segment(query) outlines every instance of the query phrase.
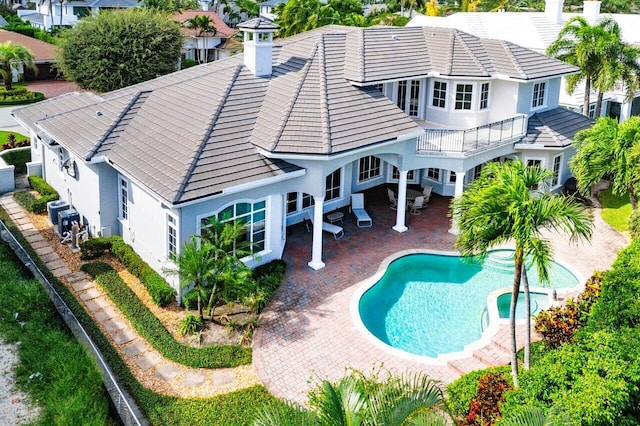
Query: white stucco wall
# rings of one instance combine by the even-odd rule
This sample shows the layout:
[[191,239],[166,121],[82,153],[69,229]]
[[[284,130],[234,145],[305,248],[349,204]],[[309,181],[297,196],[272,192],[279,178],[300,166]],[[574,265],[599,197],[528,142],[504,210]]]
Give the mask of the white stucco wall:
[[[559,107],[558,102],[561,84],[561,80],[560,77],[543,80],[537,80],[533,82],[525,83],[520,84],[517,94],[518,98],[517,103],[517,113],[530,114],[537,112],[541,112]],[[546,91],[544,101],[544,106],[536,108],[532,108],[532,102],[534,85],[543,81],[546,82]]]

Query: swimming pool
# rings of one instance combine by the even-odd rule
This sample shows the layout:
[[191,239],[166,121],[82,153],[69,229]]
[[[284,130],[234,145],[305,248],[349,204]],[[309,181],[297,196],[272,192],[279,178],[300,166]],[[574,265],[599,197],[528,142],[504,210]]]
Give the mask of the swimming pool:
[[[389,262],[386,270],[381,271],[354,296],[357,313],[356,322],[360,321],[366,331],[385,345],[410,354],[433,358],[447,354],[463,351],[467,345],[480,339],[489,322],[498,321],[496,297],[504,306],[505,297],[499,298],[498,293],[509,293],[505,299],[509,303],[513,277],[513,250],[496,250],[489,253],[483,265],[471,263],[457,255],[451,254],[422,253],[405,255]],[[580,282],[567,268],[555,263],[550,270],[549,289],[575,288]],[[539,287],[537,273],[529,269],[528,276],[532,292],[539,292],[547,296],[549,291]],[[537,304],[542,302],[535,295]]]

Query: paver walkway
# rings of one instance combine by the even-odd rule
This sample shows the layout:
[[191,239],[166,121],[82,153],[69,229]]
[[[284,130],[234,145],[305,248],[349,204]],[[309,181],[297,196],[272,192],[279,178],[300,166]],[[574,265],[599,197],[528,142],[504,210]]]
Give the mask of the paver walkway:
[[4,194],[0,199],[0,206],[2,206],[44,263],[53,274],[67,284],[85,308],[119,352],[138,380],[148,385],[150,389],[163,394],[185,397],[193,396],[208,397],[257,384],[259,383],[250,365],[225,369],[199,369],[186,367],[164,358],[145,339],[138,335],[126,318],[113,304],[98,285],[82,271],[76,272],[71,271],[64,261],[35,227],[23,210],[14,200],[11,194]]
[[[448,383],[468,371],[509,362],[509,340],[508,325],[502,326],[489,344],[467,358],[449,362],[445,365],[429,365],[398,357],[370,342],[357,330],[351,318],[350,303],[359,282],[375,273],[384,258],[401,250],[420,248],[443,250],[454,250],[455,237],[447,232],[449,225],[447,217],[449,198],[434,196],[420,217],[407,215],[408,231],[400,235],[390,229],[395,220],[395,211],[391,211],[385,203],[386,195],[384,191],[368,191],[366,195],[368,211],[373,218],[374,227],[366,229],[356,228],[354,218],[345,210],[344,225],[345,237],[337,242],[325,233],[324,244],[325,269],[314,271],[306,265],[311,256],[311,236],[300,227],[291,227],[284,256],[288,263],[287,280],[277,292],[275,298],[261,317],[261,325],[254,338],[254,365],[261,380],[275,396],[304,403],[309,389],[321,379],[335,380],[344,376],[346,368],[354,368],[367,373],[382,364],[389,372],[400,373],[408,369],[422,371],[434,378]],[[593,271],[607,269],[615,257],[618,250],[628,244],[625,238],[602,221],[599,210],[595,210],[596,230],[591,243],[569,244],[566,238],[558,235],[549,235],[555,246],[557,260],[568,265],[585,277],[589,277]]]

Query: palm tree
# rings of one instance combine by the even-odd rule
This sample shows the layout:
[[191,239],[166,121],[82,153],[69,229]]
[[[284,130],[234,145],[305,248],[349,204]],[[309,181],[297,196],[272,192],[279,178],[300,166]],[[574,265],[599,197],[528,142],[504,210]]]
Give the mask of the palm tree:
[[354,373],[342,379],[335,385],[325,380],[317,392],[313,394],[311,405],[315,408],[311,412],[297,405],[275,407],[263,410],[254,421],[254,426],[276,426],[284,425],[353,426],[371,424],[394,426],[403,424],[446,425],[446,419],[441,413],[443,405],[443,392],[438,382],[421,373],[412,374],[408,373],[399,378],[391,378],[385,383],[375,383],[358,373]]
[[575,422],[572,420],[556,407],[552,407],[546,415],[543,410],[538,407],[527,406],[523,408],[519,411],[505,418],[500,424],[503,426],[551,426],[555,425],[570,426],[575,425]]
[[13,71],[21,71],[21,66],[27,68],[37,71],[37,68],[34,61],[34,56],[30,50],[23,46],[8,41],[0,44],[0,76],[3,77],[5,90],[10,91],[12,87]]
[[582,17],[578,16],[570,19],[558,34],[558,38],[547,48],[547,54],[580,68],[581,72],[567,77],[567,93],[572,94],[581,81],[585,80],[585,90],[583,102],[583,115],[588,116],[592,83],[604,65],[607,47],[611,47],[606,43],[611,39],[617,30],[617,24],[613,19],[607,18],[600,21],[595,25],[591,25]]
[[203,55],[199,55],[198,63],[203,63],[202,56],[204,56],[204,63],[208,63],[208,38],[209,34],[216,35],[217,31],[215,27],[212,22],[210,17],[206,15],[197,15],[184,21],[184,25],[189,28],[195,29],[197,31],[196,36],[198,38],[203,37],[204,47],[202,50]]
[[591,128],[579,132],[574,138],[574,144],[576,151],[569,164],[578,182],[578,190],[583,193],[588,193],[592,186],[604,178],[611,179],[613,183],[613,192],[618,195],[623,195],[628,191],[632,209],[636,211],[638,204],[638,192],[640,188],[639,176],[640,172],[640,158],[633,153],[640,150],[640,117],[634,116],[620,124],[608,117],[599,118]]
[[[520,160],[503,163],[491,163],[483,169],[480,178],[476,179],[462,195],[453,201],[453,209],[458,218],[459,234],[456,245],[464,256],[477,256],[482,260],[490,249],[511,241],[515,243],[513,288],[510,310],[511,352],[511,367],[514,385],[516,388],[518,370],[515,322],[517,301],[519,294],[525,259],[530,260],[536,268],[541,281],[545,282],[548,278],[548,269],[553,260],[553,250],[548,241],[542,237],[541,230],[546,229],[561,231],[569,235],[570,239],[589,238],[592,232],[592,218],[575,200],[544,192],[539,190],[553,175],[551,171],[535,166],[525,166]],[[527,326],[527,342],[529,341],[530,321],[524,321]],[[525,346],[525,359],[528,359],[528,346]],[[529,298],[525,287],[525,299]],[[530,312],[530,307],[526,306],[526,312]]]

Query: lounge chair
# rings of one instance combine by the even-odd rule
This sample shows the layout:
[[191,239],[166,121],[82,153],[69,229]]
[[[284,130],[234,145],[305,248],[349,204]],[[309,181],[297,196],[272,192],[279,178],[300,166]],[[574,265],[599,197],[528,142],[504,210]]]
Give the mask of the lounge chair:
[[397,208],[397,200],[394,193],[391,189],[387,188],[388,193],[388,197],[391,204],[390,208],[393,210],[396,210]]
[[[322,221],[322,230],[329,233],[333,235],[335,240],[339,240],[344,236],[344,232],[342,227],[329,223]],[[308,218],[312,226],[314,225],[312,212],[307,211]]]
[[410,208],[409,213],[413,215],[419,215],[421,214],[420,209],[424,208],[425,207],[424,196],[417,196],[414,202],[410,202],[409,207]]
[[351,195],[351,210],[356,217],[358,228],[371,227],[372,225],[372,220],[371,218],[364,208],[364,194],[360,193],[356,193]]
[[423,190],[424,200],[424,204],[428,203],[429,200],[432,193],[433,188],[431,186],[427,185],[426,185]]

